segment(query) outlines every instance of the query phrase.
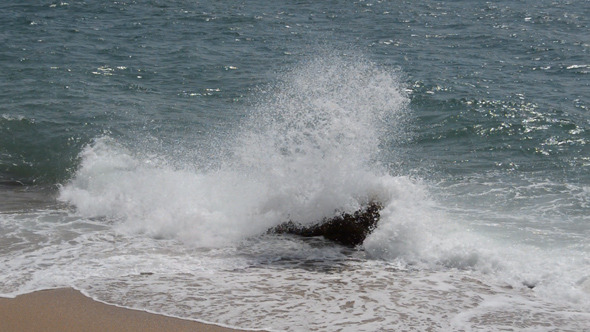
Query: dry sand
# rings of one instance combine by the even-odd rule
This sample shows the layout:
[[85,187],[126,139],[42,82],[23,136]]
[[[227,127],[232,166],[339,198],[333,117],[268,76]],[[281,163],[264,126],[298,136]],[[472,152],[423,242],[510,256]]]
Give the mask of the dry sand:
[[75,331],[98,332],[141,331],[145,332],[182,331],[225,332],[238,330],[160,315],[108,305],[88,298],[75,289],[63,289],[45,290],[22,295],[12,299],[6,298],[0,298],[0,332],[40,331],[49,332],[64,332]]

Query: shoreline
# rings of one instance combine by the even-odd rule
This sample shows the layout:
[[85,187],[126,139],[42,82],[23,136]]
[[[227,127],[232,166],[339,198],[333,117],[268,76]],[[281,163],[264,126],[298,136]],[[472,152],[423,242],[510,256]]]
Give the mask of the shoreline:
[[185,319],[167,316],[134,309],[125,308],[96,301],[84,295],[79,291],[72,288],[61,288],[36,291],[11,298],[0,297],[0,329],[4,332],[30,331],[63,332],[85,331],[89,332],[110,331],[114,332],[121,331],[133,332],[138,331],[152,332],[167,331],[230,332],[251,331],[231,328]]

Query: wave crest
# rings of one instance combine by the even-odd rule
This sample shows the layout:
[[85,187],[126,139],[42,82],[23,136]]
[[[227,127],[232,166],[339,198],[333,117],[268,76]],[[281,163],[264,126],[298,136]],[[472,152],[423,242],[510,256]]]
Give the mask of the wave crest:
[[[82,163],[74,178],[62,188],[60,198],[74,205],[81,213],[91,216],[101,215],[119,220],[122,227],[158,237],[176,237],[199,246],[217,246],[262,233],[268,228],[289,220],[301,223],[311,223],[344,212],[353,212],[369,201],[377,200],[387,205],[394,191],[407,190],[395,186],[408,186],[410,182],[392,185],[391,178],[378,161],[383,140],[392,140],[391,136],[402,123],[408,102],[395,71],[383,69],[359,57],[322,56],[301,64],[283,75],[278,83],[261,90],[245,121],[227,136],[226,144],[201,152],[213,159],[218,157],[216,169],[190,171],[152,163],[153,157],[141,156],[142,147],[124,149],[110,138],[99,138],[81,153]],[[228,150],[220,154],[219,148]]]

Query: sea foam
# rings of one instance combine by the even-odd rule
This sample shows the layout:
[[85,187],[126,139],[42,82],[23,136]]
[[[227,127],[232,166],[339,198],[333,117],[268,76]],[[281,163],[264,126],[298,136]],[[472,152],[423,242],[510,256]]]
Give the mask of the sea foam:
[[289,220],[307,224],[344,212],[353,212],[373,199],[384,205],[378,226],[362,245],[366,257],[391,262],[404,268],[442,271],[455,270],[476,272],[504,285],[520,289],[534,288],[534,292],[546,298],[590,307],[587,289],[588,263],[582,251],[565,252],[505,241],[501,236],[479,232],[468,218],[482,218],[468,213],[450,213],[431,196],[428,184],[411,176],[394,175],[398,170],[389,169],[380,161],[383,154],[394,154],[398,136],[403,134],[408,108],[408,98],[396,72],[354,56],[323,56],[304,62],[282,75],[276,84],[260,88],[244,120],[221,137],[213,138],[194,163],[179,166],[177,162],[166,162],[168,156],[146,154],[144,145],[125,144],[113,137],[99,137],[80,153],[81,163],[75,175],[60,191],[60,199],[71,204],[84,217],[103,217],[128,235],[144,234],[150,237],[180,240],[192,247],[213,247],[238,246],[242,241],[258,237],[272,227]]
[[125,146],[112,137],[100,137],[82,151],[80,166],[74,178],[61,189],[60,199],[73,204],[84,216],[104,216],[117,220],[122,228],[159,237],[177,237],[196,246],[214,246],[223,245],[263,233],[270,227],[289,220],[304,223],[311,223],[344,212],[353,212],[370,201],[377,200],[387,204],[393,200],[405,200],[404,192],[413,190],[414,184],[409,179],[392,177],[379,162],[381,146],[393,143],[404,120],[408,101],[395,70],[387,70],[357,56],[324,56],[308,61],[285,73],[277,83],[260,89],[244,121],[226,133],[222,144],[212,145],[200,153],[200,159],[215,159],[216,168],[203,168],[196,162],[181,168],[153,162],[153,158],[142,154],[142,146]]

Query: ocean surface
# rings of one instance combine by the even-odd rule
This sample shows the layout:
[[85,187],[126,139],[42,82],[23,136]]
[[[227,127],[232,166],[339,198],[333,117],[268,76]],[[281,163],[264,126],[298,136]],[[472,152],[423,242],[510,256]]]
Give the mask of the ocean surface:
[[[281,331],[590,331],[590,1],[453,1],[183,1],[8,1],[0,3],[0,296],[11,296],[46,288],[73,287],[99,301],[164,314],[249,329]],[[373,200],[384,205],[377,228],[358,248],[343,247],[323,239],[267,234],[268,229],[290,220],[307,225],[345,212],[352,213]]]

